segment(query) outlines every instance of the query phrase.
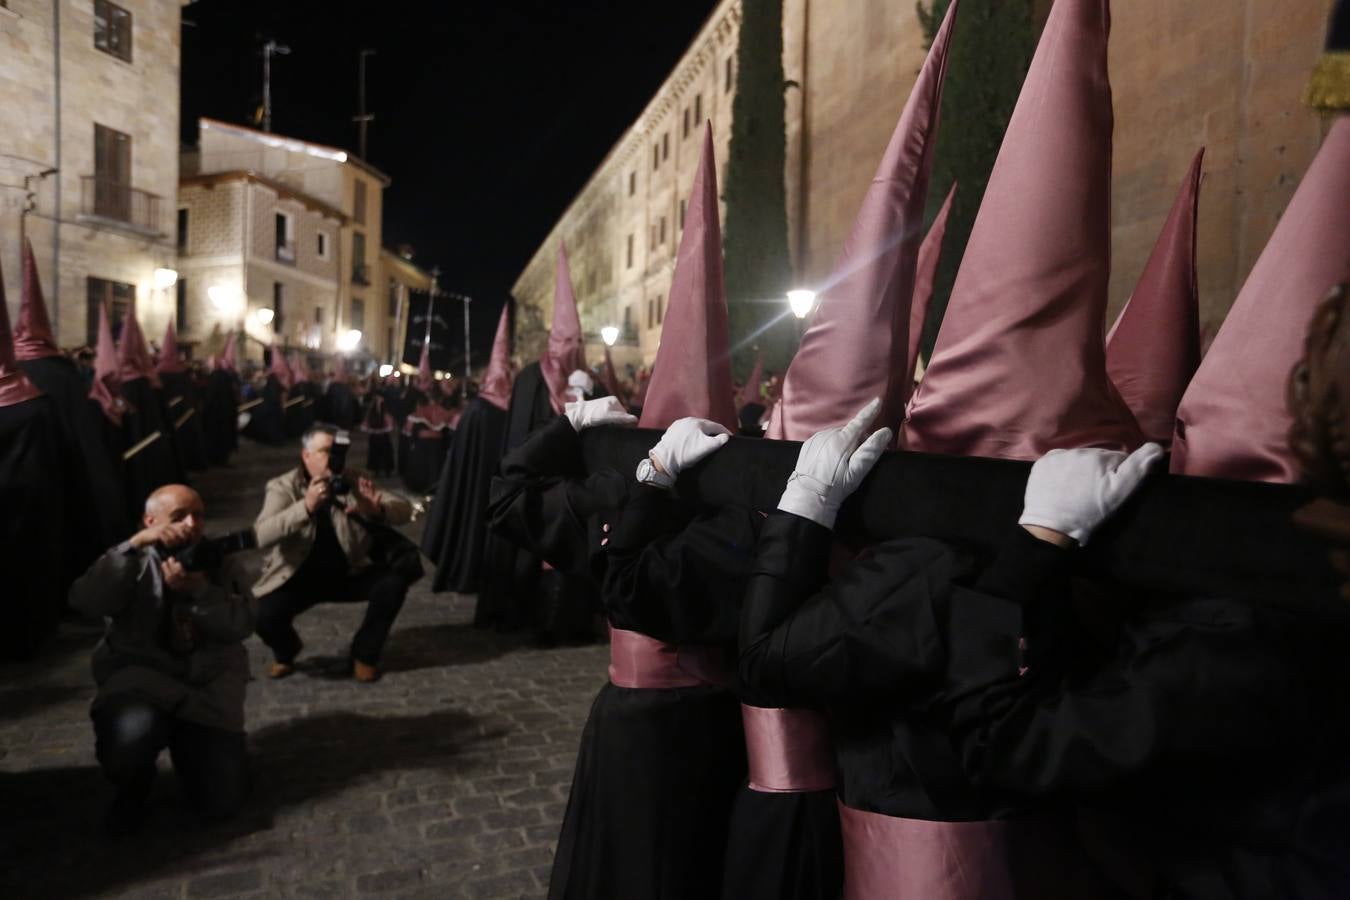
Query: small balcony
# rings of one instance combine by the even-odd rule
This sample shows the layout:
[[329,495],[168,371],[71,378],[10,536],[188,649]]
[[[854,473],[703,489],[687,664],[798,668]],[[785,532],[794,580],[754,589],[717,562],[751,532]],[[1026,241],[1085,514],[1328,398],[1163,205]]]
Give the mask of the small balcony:
[[96,176],[81,176],[81,193],[80,220],[95,225],[102,225],[153,237],[162,237],[161,218],[162,197],[121,182]]
[[363,264],[353,266],[351,279],[354,284],[368,286],[371,284],[371,277],[369,267]]
[[295,265],[296,261],[296,246],[294,242],[278,242],[275,249],[277,261],[291,265]]

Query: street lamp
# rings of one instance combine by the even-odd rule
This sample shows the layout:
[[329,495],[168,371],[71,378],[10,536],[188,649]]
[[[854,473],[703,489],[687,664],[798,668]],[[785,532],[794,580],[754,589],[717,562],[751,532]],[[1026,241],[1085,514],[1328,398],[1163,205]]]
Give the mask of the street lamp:
[[816,297],[816,292],[809,289],[794,289],[787,291],[787,298],[793,314],[799,319],[804,319],[812,310]]
[[153,276],[155,288],[161,290],[166,289],[175,285],[178,279],[178,275],[177,270],[161,267],[154,270]]
[[605,345],[611,347],[615,344],[619,336],[620,330],[617,326],[609,325],[601,328],[600,333]]
[[379,366],[378,374],[381,378],[385,378],[393,373],[393,366],[390,364],[383,364]]
[[347,331],[338,338],[337,344],[340,351],[345,352],[350,352],[355,350],[361,341],[362,335],[362,331],[353,329]]
[[254,313],[259,323],[265,326],[272,322],[275,314],[273,309],[269,308],[260,308]]

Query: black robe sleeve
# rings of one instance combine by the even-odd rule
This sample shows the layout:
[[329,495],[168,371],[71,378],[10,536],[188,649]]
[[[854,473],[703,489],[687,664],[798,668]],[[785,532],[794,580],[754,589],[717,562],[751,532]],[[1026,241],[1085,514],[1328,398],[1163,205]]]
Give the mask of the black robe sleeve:
[[641,484],[613,470],[585,475],[580,438],[566,418],[558,418],[503,457],[501,475],[494,479],[490,512],[493,528],[567,573],[593,576],[602,583],[602,598],[613,625],[671,642],[720,643],[735,638],[739,603],[753,559],[758,514],[743,509],[695,510],[670,492]]
[[794,608],[794,600],[810,593],[823,577],[830,532],[798,517],[780,513],[773,516],[762,532],[757,565],[743,611],[739,674],[747,702],[768,706],[833,705],[871,698],[928,706],[935,697],[952,698],[1017,678],[1025,660],[1024,622],[1021,601],[1053,584],[1067,554],[1044,555],[1018,537],[1039,544],[1019,529],[975,587],[967,586],[973,569],[969,559],[943,543],[925,539],[900,539],[878,545]]
[[566,418],[559,417],[530,436],[524,443],[507,453],[502,461],[500,475],[493,480],[489,505],[489,519],[492,529],[546,560],[551,566],[568,574],[594,576],[589,552],[588,519],[599,510],[619,506],[625,493],[624,478],[614,471],[585,475],[580,437]]

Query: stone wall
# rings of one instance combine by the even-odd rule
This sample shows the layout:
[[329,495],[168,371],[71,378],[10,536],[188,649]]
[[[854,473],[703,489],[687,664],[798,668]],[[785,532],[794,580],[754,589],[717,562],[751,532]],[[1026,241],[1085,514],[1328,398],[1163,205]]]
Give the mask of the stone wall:
[[[157,267],[173,268],[179,120],[180,0],[126,0],[121,5],[132,14],[132,58],[130,63],[94,47],[93,3],[64,1],[55,6],[46,0],[11,0],[8,12],[0,11],[0,94],[6,101],[6,127],[0,131],[0,251],[13,308],[18,306],[19,210],[23,176],[58,167],[60,172],[42,181],[35,195],[36,207],[24,223],[33,242],[59,343],[68,346],[84,343],[87,326],[87,279],[92,276],[132,284],[136,286],[138,318],[149,339],[157,341],[174,309],[174,291],[154,288],[153,273]],[[159,209],[147,229],[131,229],[88,220],[89,205],[82,202],[82,176],[93,176],[95,123],[119,130],[131,137],[131,188],[157,196]],[[57,107],[56,55],[60,62],[59,111]]]

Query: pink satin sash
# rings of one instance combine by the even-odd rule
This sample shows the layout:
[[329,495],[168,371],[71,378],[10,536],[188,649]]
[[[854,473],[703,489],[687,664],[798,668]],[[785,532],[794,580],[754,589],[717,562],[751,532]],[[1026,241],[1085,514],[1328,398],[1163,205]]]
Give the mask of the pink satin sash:
[[813,709],[767,708],[741,705],[749,770],[749,788],[763,792],[799,792],[827,790],[836,786],[831,746],[824,717]]
[[1008,821],[945,822],[909,819],[856,810],[840,803],[845,870],[844,900],[1014,900],[1014,891],[1008,851]]
[[609,678],[613,685],[626,688],[663,689],[724,684],[726,679],[721,650],[716,648],[681,646],[665,643],[637,632],[610,627],[610,655]]

